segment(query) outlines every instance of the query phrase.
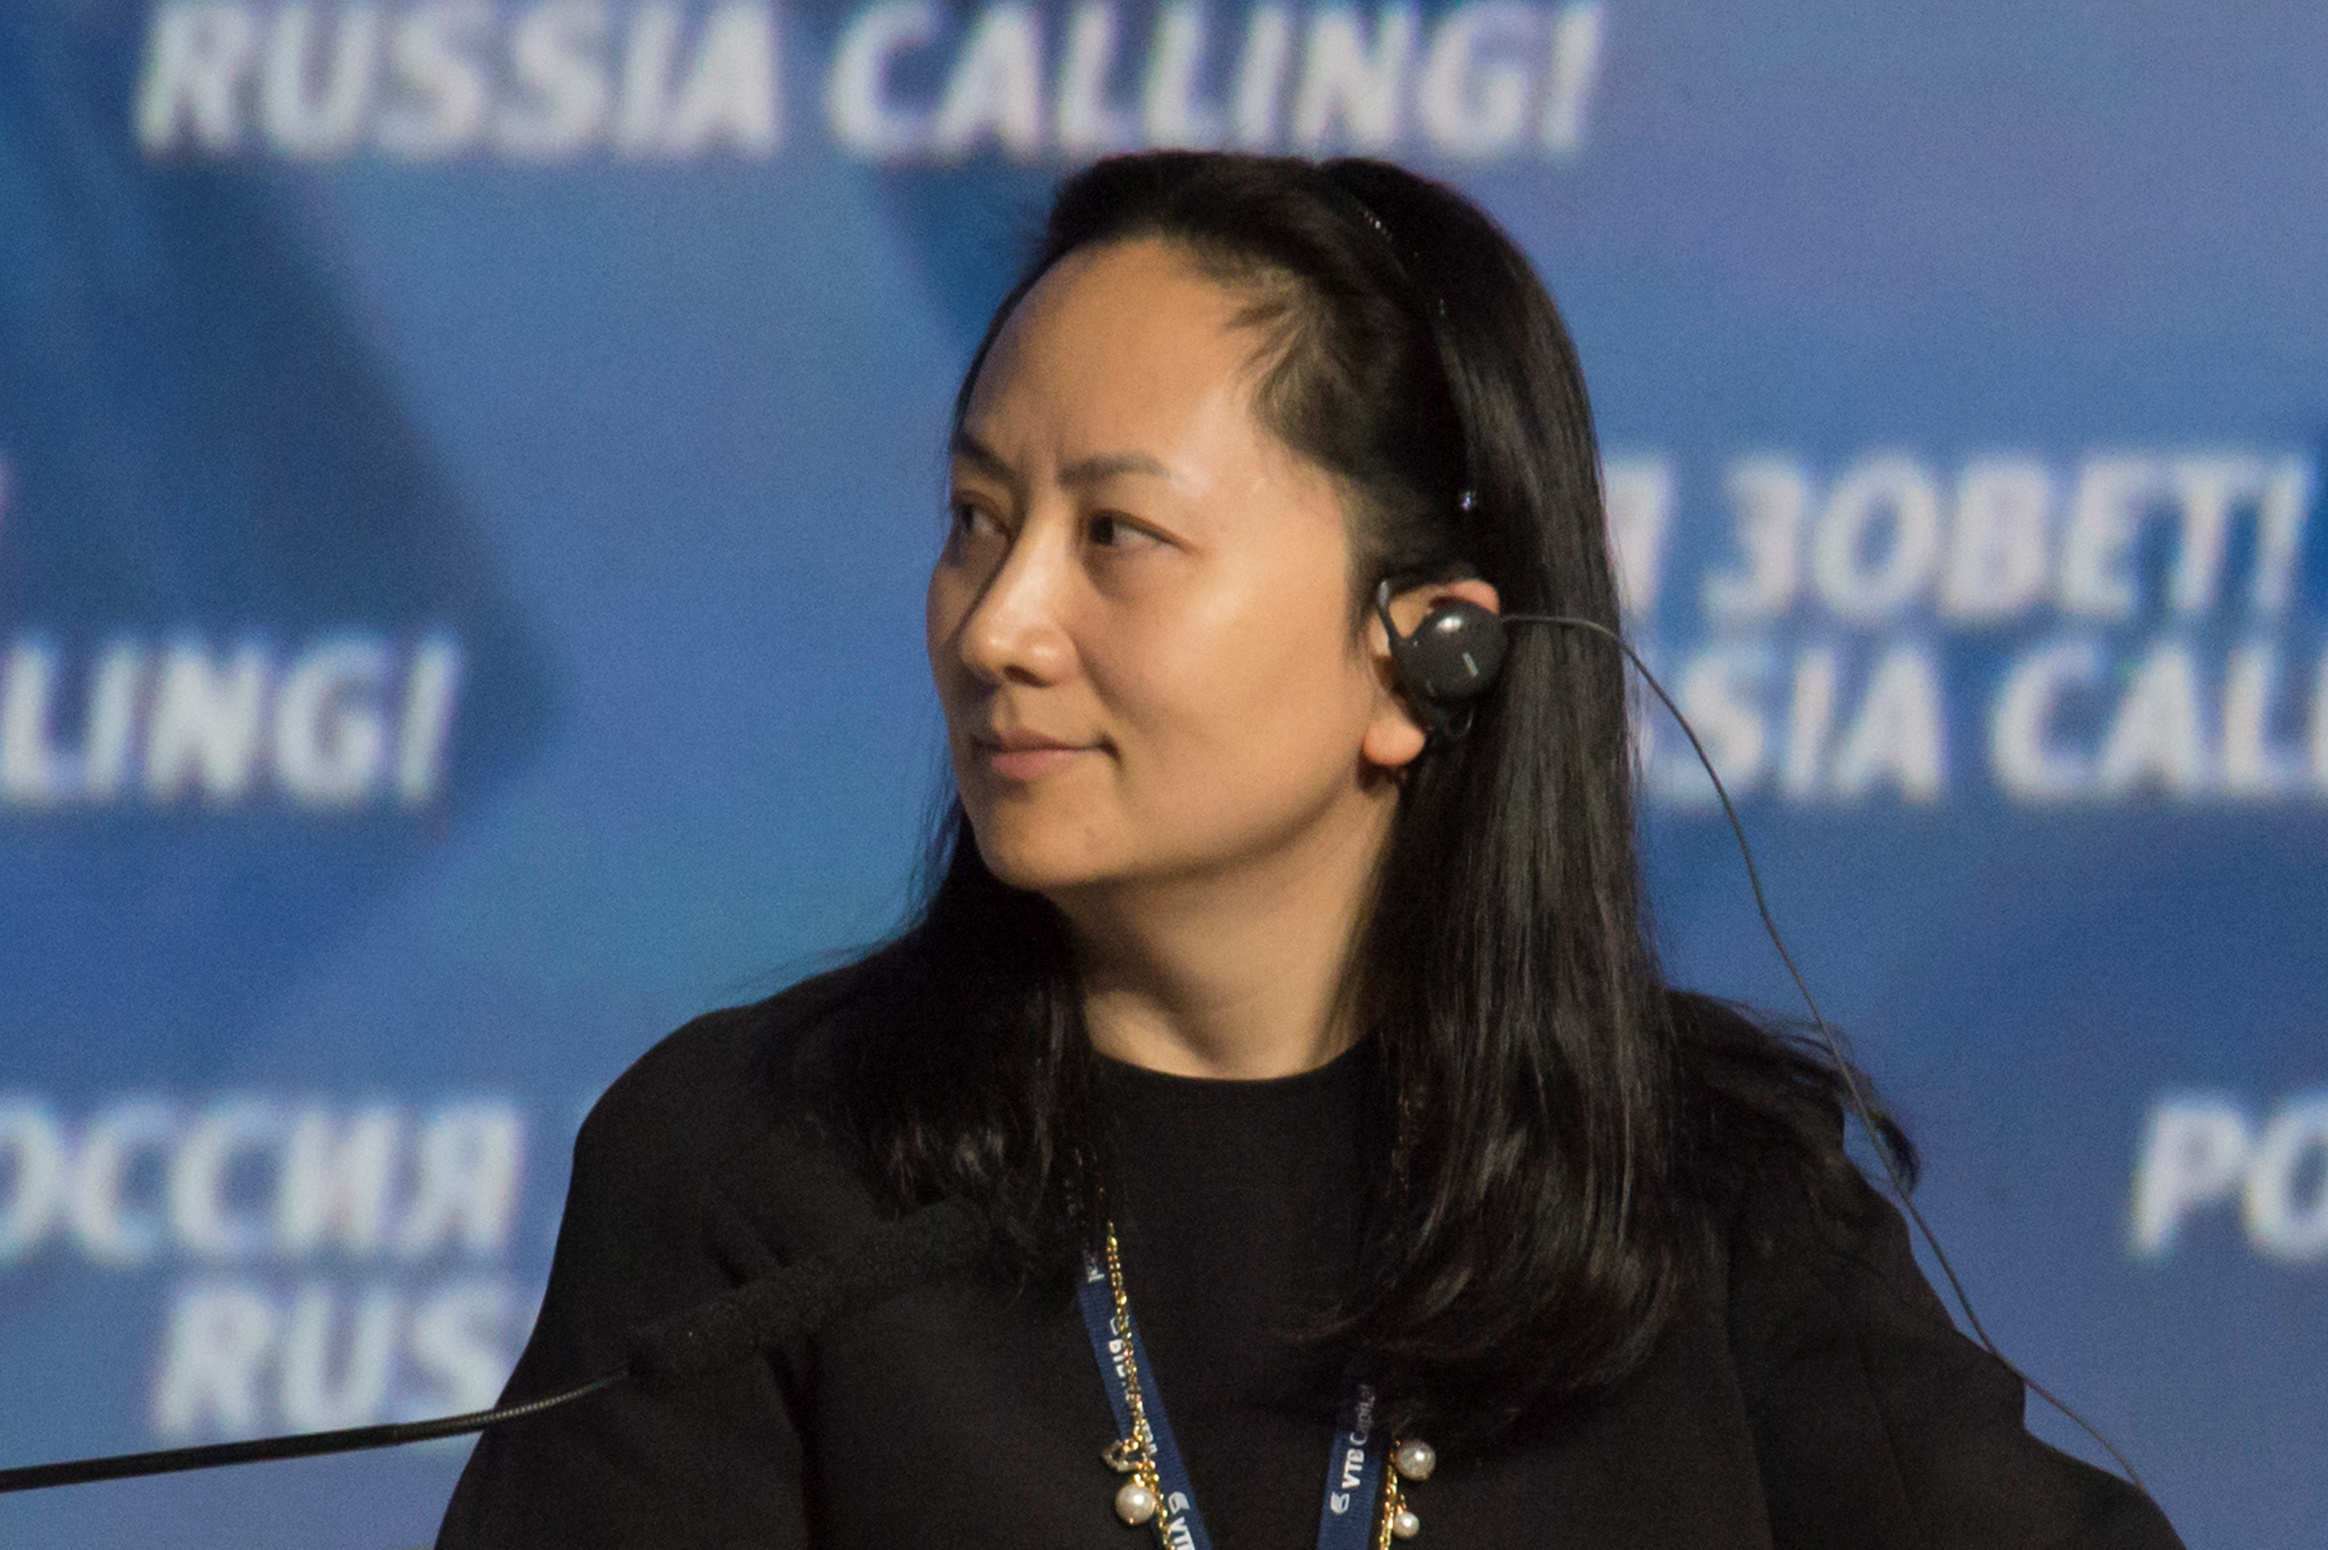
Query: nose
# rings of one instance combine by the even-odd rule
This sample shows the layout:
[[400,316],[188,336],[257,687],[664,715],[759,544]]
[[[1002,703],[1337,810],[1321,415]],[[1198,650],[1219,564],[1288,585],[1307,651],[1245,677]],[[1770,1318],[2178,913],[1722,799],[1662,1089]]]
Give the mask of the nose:
[[1030,522],[1021,529],[998,567],[988,576],[956,632],[955,650],[965,669],[987,684],[1046,685],[1062,681],[1074,672],[1076,653],[1065,622],[1074,578],[1068,547],[1059,537],[1061,522]]

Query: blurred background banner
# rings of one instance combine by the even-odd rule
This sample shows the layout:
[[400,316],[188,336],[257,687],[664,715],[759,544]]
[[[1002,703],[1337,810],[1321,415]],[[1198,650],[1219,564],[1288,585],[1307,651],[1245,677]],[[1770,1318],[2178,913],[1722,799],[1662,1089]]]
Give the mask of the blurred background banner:
[[[1930,1157],[1924,1201],[2005,1349],[2097,1418],[2140,1463],[2195,1548],[2328,1543],[2328,534],[2321,519],[2328,418],[2328,10],[2292,5],[1535,0],[1345,6],[1227,0],[448,0],[333,4],[23,0],[0,14],[0,1463],[415,1416],[488,1402],[521,1346],[546,1267],[574,1125],[604,1083],[686,1016],[773,990],[897,921],[943,759],[920,649],[919,595],[940,528],[949,393],[1061,170],[1114,148],[1193,143],[1390,155],[1470,189],[1525,242],[1565,306],[1596,395],[1630,620],[1740,795],[1796,951]],[[426,1539],[464,1454],[447,1446],[0,1501],[5,1545],[388,1548]],[[1660,944],[1678,980],[1792,1013],[1727,837],[1671,728],[1643,723]]]

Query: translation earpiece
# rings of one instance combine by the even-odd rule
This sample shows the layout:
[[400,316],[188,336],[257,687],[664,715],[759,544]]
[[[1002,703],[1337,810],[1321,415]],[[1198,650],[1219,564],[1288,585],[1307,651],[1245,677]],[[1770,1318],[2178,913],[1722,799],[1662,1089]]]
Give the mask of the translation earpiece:
[[1465,599],[1449,599],[1434,605],[1412,634],[1402,635],[1390,616],[1391,582],[1386,579],[1379,584],[1374,601],[1387,635],[1394,665],[1403,688],[1426,707],[1441,716],[1485,692],[1496,680],[1505,652],[1504,621],[1493,611]]

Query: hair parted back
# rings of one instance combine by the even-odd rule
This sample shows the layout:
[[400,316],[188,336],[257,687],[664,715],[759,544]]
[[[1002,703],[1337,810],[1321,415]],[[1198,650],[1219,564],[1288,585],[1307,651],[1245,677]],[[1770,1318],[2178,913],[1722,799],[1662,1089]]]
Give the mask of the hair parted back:
[[[1483,1442],[1518,1422],[1567,1414],[1606,1393],[1643,1360],[1679,1305],[1691,1246],[1675,1029],[1642,924],[1622,660],[1583,631],[1515,631],[1502,675],[1461,740],[1435,742],[1407,773],[1352,986],[1400,1146],[1374,1188],[1363,1287],[1328,1332],[1367,1351],[1387,1394],[1437,1440]],[[1266,345],[1255,406],[1279,438],[1341,479],[1352,500],[1353,629],[1373,581],[1485,577],[1511,610],[1618,622],[1586,389],[1558,311],[1522,253],[1489,218],[1453,190],[1389,165],[1166,151],[1101,161],[1062,185],[1035,261],[994,315],[957,398],[957,429],[988,351],[1021,297],[1061,257],[1094,244],[1152,237],[1179,246],[1222,282],[1248,290]],[[933,854],[933,883],[915,923],[881,955],[884,1013],[863,1019],[842,1054],[843,1113],[871,1174],[900,1201],[957,1192],[981,1201],[1025,1264],[1060,1268],[1072,1253],[1091,1182],[1091,1063],[1064,925],[1048,902],[992,878],[955,803]]]

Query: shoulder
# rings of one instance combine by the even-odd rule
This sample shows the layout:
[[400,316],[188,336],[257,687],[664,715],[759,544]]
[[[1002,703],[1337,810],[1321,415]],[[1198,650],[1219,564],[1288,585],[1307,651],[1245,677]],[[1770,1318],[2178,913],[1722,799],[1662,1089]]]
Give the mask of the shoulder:
[[[1692,1126],[1746,1123],[1754,1118],[1806,1131],[1802,1139],[1829,1136],[1839,1145],[1842,1125],[1841,1082],[1830,1052],[1812,1041],[1780,1031],[1736,1003],[1691,991],[1668,991],[1667,1006],[1673,1024],[1683,1100]],[[1726,1134],[1702,1140],[1745,1142],[1748,1136]]]
[[[1682,1163],[1693,1194],[1719,1223],[1760,1222],[1772,1208],[1857,1222],[1863,1219],[1872,1197],[1845,1146],[1845,1115],[1849,1084],[1832,1051],[1815,1041],[1772,1027],[1732,1003],[1689,992],[1672,992],[1668,1002],[1674,1029]],[[1915,1150],[1862,1077],[1858,1080],[1897,1169],[1912,1184],[1917,1166]]]
[[824,1057],[881,971],[884,954],[878,954],[801,982],[763,1001],[704,1014],[657,1042],[616,1079],[591,1108],[577,1135],[553,1281],[568,1271],[602,1284],[627,1279],[643,1290],[656,1284],[671,1267],[701,1254],[722,1193],[735,1193],[747,1173],[752,1188],[830,1192],[839,1181],[834,1167],[771,1169],[767,1158],[777,1137],[814,1137],[820,1162],[830,1164],[821,1118]]
[[[628,1360],[636,1327],[704,1303],[785,1257],[782,1214],[838,1216],[855,1204],[847,1175],[817,1148],[779,1148],[811,1100],[810,1058],[877,968],[879,956],[802,982],[769,999],[697,1017],[644,1052],[599,1098],[582,1125],[544,1299],[506,1395],[535,1397],[613,1370]],[[798,1520],[797,1451],[776,1364],[746,1364],[701,1380],[684,1406],[625,1389],[517,1428],[493,1430],[479,1445],[450,1504],[440,1545],[642,1544],[711,1536],[747,1519],[774,1525]],[[806,1542],[781,1532],[773,1542]]]
[[[1816,1281],[1897,1282],[1919,1314],[1950,1322],[1914,1264],[1900,1213],[1870,1181],[1846,1144],[1849,1084],[1831,1049],[1772,1027],[1731,1003],[1678,991],[1672,995],[1686,1177],[1707,1226],[1724,1247],[1732,1300],[1777,1286]],[[1903,1182],[1912,1186],[1918,1165],[1913,1146],[1890,1118],[1870,1082],[1856,1078]]]
[[[1714,1297],[1754,1440],[1774,1540],[1795,1545],[1923,1544],[1955,1550],[2002,1543],[2171,1550],[2178,1542],[2158,1510],[2129,1485],[2042,1444],[2023,1427],[2023,1380],[2007,1363],[1962,1334],[1917,1264],[1903,1214],[1863,1176],[1845,1147],[1843,1076],[1828,1052],[1766,1028],[1733,1007],[1701,997],[1675,996],[1674,1014],[1697,1188],[1725,1251]],[[1905,1176],[1913,1179],[1913,1154],[1899,1138]]]
[[1985,1368],[1998,1366],[1988,1353],[1956,1342],[1953,1322],[1916,1265],[1902,1214],[1863,1175],[1846,1146],[1843,1075],[1828,1051],[1771,1029],[1731,1004],[1679,992],[1672,997],[1691,1172],[1715,1235],[1724,1245],[1723,1297],[1748,1391],[1756,1389],[1758,1370],[1783,1367],[1797,1342],[1836,1338],[1855,1346],[1851,1331],[1878,1325],[1913,1330]]
[[820,1098],[826,1059],[849,1013],[879,980],[887,954],[881,952],[804,980],[760,1002],[714,1011],[695,1018],[648,1049],[608,1087],[586,1116],[575,1145],[578,1175],[585,1162],[606,1165],[639,1184],[702,1173],[781,1126],[815,1112]]
[[[802,1118],[814,1109],[814,1056],[879,966],[874,957],[806,980],[766,1000],[699,1016],[643,1053],[600,1097],[580,1128],[543,1307],[511,1391],[534,1392],[588,1375],[621,1357],[630,1327],[714,1295],[784,1256],[775,1213],[828,1215],[855,1204],[851,1174],[826,1145],[783,1146],[803,1134]],[[754,1210],[738,1211],[737,1197],[749,1199]]]

